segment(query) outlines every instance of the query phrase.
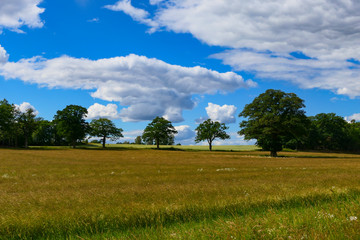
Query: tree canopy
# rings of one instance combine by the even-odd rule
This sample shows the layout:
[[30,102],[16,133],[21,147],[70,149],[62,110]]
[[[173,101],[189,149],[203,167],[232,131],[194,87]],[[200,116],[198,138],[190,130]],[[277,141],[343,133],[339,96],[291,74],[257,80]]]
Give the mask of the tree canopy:
[[213,122],[210,118],[202,123],[196,128],[196,132],[197,134],[195,140],[195,142],[207,141],[209,145],[209,150],[212,151],[212,144],[215,139],[218,138],[222,140],[228,139],[231,137],[226,133],[225,129],[226,130],[229,128],[223,123],[221,123],[217,121]]
[[68,105],[62,110],[57,111],[57,113],[54,117],[54,119],[58,133],[62,136],[75,148],[78,140],[82,140],[85,137],[88,130],[88,124],[85,120],[87,113],[87,109],[83,107],[76,105]]
[[269,89],[264,93],[255,98],[252,103],[246,105],[242,112],[238,116],[248,118],[247,120],[243,120],[240,124],[241,130],[237,133],[244,136],[245,140],[256,139],[257,141],[257,145],[271,152],[271,156],[275,157],[277,156],[277,152],[282,150],[285,138],[292,138],[298,140],[307,133],[306,129],[308,125],[308,121],[304,110],[301,109],[305,107],[303,100],[293,93],[286,93],[280,90]]
[[102,144],[103,148],[105,148],[106,140],[106,138],[111,138],[111,140],[115,140],[121,138],[119,137],[123,137],[122,133],[124,129],[118,128],[117,129],[115,125],[111,120],[104,118],[98,118],[100,119],[95,119],[91,121],[90,126],[90,134],[91,136],[100,137],[102,138]]
[[25,148],[29,148],[28,147],[29,138],[33,135],[31,134],[36,130],[37,126],[38,119],[36,119],[36,116],[33,109],[29,108],[24,112],[20,113],[18,119],[18,123],[24,137],[25,144],[24,145]]
[[176,130],[171,123],[171,122],[162,117],[156,117],[152,122],[148,124],[144,131],[142,135],[142,138],[145,143],[151,143],[155,142],[156,145],[158,150],[159,148],[160,143],[167,143],[171,142],[171,139],[174,139],[174,134],[178,133],[177,132]]

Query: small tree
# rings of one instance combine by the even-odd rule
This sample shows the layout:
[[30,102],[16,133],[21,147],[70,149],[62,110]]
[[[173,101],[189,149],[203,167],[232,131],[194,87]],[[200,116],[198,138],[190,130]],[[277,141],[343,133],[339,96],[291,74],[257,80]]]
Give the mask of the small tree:
[[135,144],[141,145],[142,144],[142,140],[141,136],[137,136],[134,141]]
[[148,124],[148,125],[145,129],[142,136],[143,141],[147,143],[156,141],[155,142],[156,146],[157,144],[157,149],[159,149],[160,142],[169,142],[169,139],[172,139],[177,132],[173,126],[172,126],[171,122],[162,117],[156,117],[152,122]]
[[74,149],[76,146],[76,141],[84,139],[88,130],[88,124],[85,120],[87,113],[87,109],[83,107],[76,105],[68,105],[62,110],[57,111],[57,113],[54,117],[56,128],[59,134],[64,137],[72,146]]
[[277,156],[277,152],[282,150],[284,139],[292,138],[297,139],[307,134],[308,120],[303,109],[301,108],[305,107],[303,100],[293,93],[287,93],[277,90],[269,89],[264,93],[255,98],[252,103],[247,104],[239,116],[249,118],[240,123],[241,130],[237,133],[244,136],[245,140],[256,139],[257,141],[257,145],[262,147],[265,150],[270,150],[272,158]]
[[119,137],[123,137],[122,133],[123,129],[119,128],[117,128],[111,120],[104,118],[98,118],[100,119],[95,119],[91,121],[90,126],[90,134],[91,136],[100,137],[102,138],[102,144],[103,148],[105,148],[106,140],[106,138],[111,138],[111,140],[115,140],[121,138]]
[[209,119],[198,125],[196,129],[197,134],[195,140],[196,144],[202,141],[207,141],[209,145],[209,150],[212,151],[212,144],[215,139],[218,138],[222,140],[228,139],[231,137],[224,131],[228,129],[228,128],[224,123],[220,123],[216,121],[215,122],[210,119]]

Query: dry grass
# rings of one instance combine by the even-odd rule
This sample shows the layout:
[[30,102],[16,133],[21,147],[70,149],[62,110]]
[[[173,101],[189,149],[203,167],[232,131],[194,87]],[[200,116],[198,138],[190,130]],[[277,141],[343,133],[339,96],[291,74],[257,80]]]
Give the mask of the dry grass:
[[[174,238],[182,237],[195,239],[204,238],[260,238],[286,236],[300,237],[305,235],[320,238],[327,236],[357,238],[355,229],[359,227],[358,220],[348,220],[352,216],[360,217],[359,205],[360,197],[360,156],[347,154],[301,153],[280,153],[283,157],[274,159],[264,156],[264,152],[197,152],[175,151],[136,150],[9,150],[1,149],[0,157],[0,237],[4,239],[13,238],[25,239],[36,238],[75,238],[79,236],[86,238]],[[270,234],[262,235],[269,227]],[[342,223],[331,222],[335,219]],[[283,227],[279,227],[279,220]],[[311,226],[315,229],[312,233]]]

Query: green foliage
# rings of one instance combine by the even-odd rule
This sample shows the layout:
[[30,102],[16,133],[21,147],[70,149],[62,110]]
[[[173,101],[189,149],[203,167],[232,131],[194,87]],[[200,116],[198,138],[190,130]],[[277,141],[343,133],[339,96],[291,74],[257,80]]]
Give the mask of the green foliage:
[[197,134],[195,140],[198,143],[205,140],[208,142],[210,152],[212,149],[212,144],[215,139],[218,138],[222,140],[228,139],[231,137],[225,132],[228,128],[224,123],[220,123],[216,121],[215,122],[210,119],[209,119],[198,125],[196,129]]
[[166,143],[167,146],[170,143],[174,144],[174,136],[177,132],[171,123],[171,122],[162,117],[156,117],[152,122],[148,124],[143,133],[142,138],[145,143],[151,143],[155,142],[156,145],[158,150],[161,143]]
[[311,118],[311,122],[313,131],[310,135],[314,142],[312,143],[313,148],[318,149],[336,150],[345,149],[348,143],[347,131],[347,127],[348,123],[344,119],[343,117],[338,116],[334,113],[321,113]]
[[90,135],[96,137],[101,137],[102,139],[103,148],[105,148],[106,140],[106,138],[111,138],[111,140],[115,140],[121,138],[119,137],[123,137],[122,133],[123,129],[120,128],[116,128],[115,124],[110,120],[105,118],[98,118],[100,119],[95,119],[91,121],[90,126]]
[[286,139],[294,139],[299,141],[305,136],[307,131],[308,121],[304,111],[302,108],[305,107],[303,100],[293,93],[287,93],[277,90],[269,89],[264,93],[255,98],[252,103],[246,105],[242,112],[238,115],[249,119],[241,122],[240,125],[241,130],[237,133],[244,136],[245,140],[256,139],[257,141],[257,145],[261,147],[265,150],[271,151],[271,156],[277,156],[277,152],[282,150],[284,143]]
[[47,120],[39,120],[37,123],[37,127],[33,133],[32,136],[32,142],[34,145],[47,146],[56,145],[54,144],[60,145],[60,144],[56,139],[56,131],[55,127],[53,123]]
[[62,110],[57,111],[57,113],[54,117],[55,122],[57,131],[60,136],[62,136],[75,148],[77,141],[84,139],[89,128],[87,123],[84,118],[85,118],[87,113],[87,109],[83,107],[76,105],[68,105]]
[[142,140],[141,136],[137,136],[134,141],[134,143],[139,145],[143,144],[142,141]]
[[29,148],[28,147],[29,138],[32,137],[32,133],[36,130],[38,123],[39,119],[36,119],[36,116],[33,109],[29,108],[23,113],[19,113],[18,119],[18,123],[20,130],[21,128],[22,133],[24,136],[25,143],[24,144],[25,148]]
[[0,140],[2,143],[2,145],[6,145],[11,146],[17,145],[17,137],[19,134],[16,124],[16,119],[19,113],[20,112],[16,109],[15,105],[11,104],[5,99],[4,99],[0,101]]

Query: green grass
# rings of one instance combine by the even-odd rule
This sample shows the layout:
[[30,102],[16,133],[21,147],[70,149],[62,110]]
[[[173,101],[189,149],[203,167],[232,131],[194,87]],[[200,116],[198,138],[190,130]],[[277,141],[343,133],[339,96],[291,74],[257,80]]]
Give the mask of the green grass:
[[[213,151],[251,151],[260,150],[260,148],[254,145],[218,145],[220,146],[215,145],[214,147],[213,145]],[[202,151],[208,151],[209,147],[206,145],[180,145],[182,146],[176,145],[171,146],[167,145],[160,145],[161,150],[162,149],[177,149],[181,150]],[[148,145],[128,144],[106,144],[106,148],[110,148],[111,149],[115,148],[122,149],[154,149],[157,147],[154,145]],[[103,146],[100,144],[90,144],[82,147],[89,148],[94,148],[98,147],[100,148]]]
[[0,149],[0,239],[200,239],[290,239],[350,239],[360,239],[359,228],[360,209],[360,156],[352,154],[282,152],[280,158],[268,158],[264,152],[250,151],[229,152],[224,150],[212,152],[204,151],[158,151],[150,149],[136,150],[129,150],[125,147],[112,150],[82,149],[38,149],[22,150]]

